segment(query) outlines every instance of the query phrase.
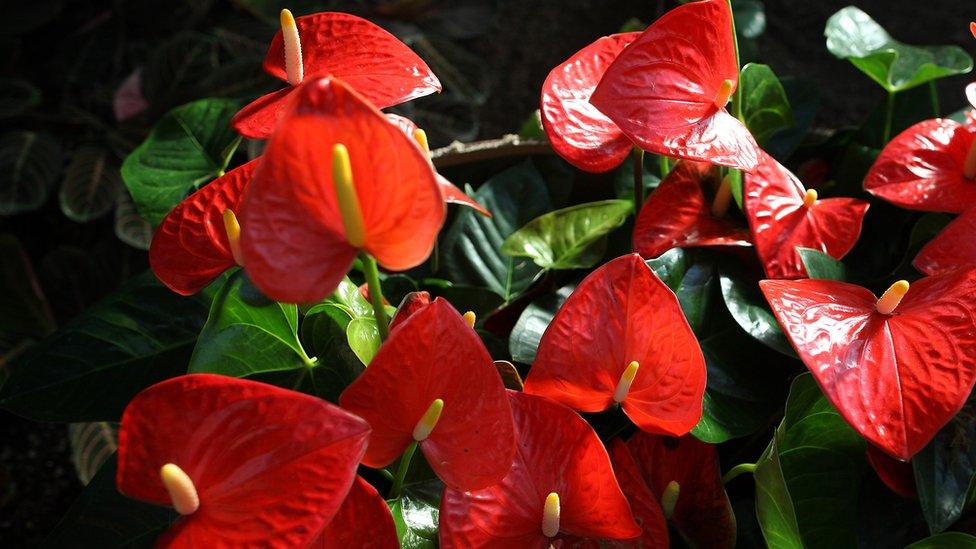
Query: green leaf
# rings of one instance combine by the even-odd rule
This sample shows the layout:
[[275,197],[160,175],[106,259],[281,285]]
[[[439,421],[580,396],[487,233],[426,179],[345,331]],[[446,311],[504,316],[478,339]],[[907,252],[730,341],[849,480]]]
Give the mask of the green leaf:
[[746,333],[766,345],[788,356],[796,356],[792,347],[771,311],[764,297],[759,290],[757,282],[749,278],[739,269],[724,264],[720,269],[720,283],[723,299],[732,317]]
[[71,458],[80,482],[85,485],[89,484],[104,463],[113,456],[117,448],[117,424],[106,422],[92,422],[88,423],[73,423],[68,426],[68,435],[71,448]]
[[813,125],[815,118],[820,106],[820,94],[818,81],[785,76],[779,79],[788,99],[792,112],[794,125],[788,128],[782,129],[772,135],[764,145],[764,149],[777,159],[784,160],[789,158],[807,135]]
[[400,498],[387,502],[390,506],[400,543],[402,549],[432,549],[437,548],[440,493],[444,486],[438,481],[434,480],[414,484],[407,487]]
[[117,237],[126,244],[140,250],[148,250],[150,245],[153,233],[152,225],[142,217],[139,214],[128,190],[123,188],[118,195],[115,209],[114,230]]
[[488,288],[508,302],[526,290],[540,272],[540,268],[527,259],[514,258],[501,251],[502,244],[506,238],[528,222],[551,209],[551,203],[545,183],[533,164],[528,160],[494,176],[473,194],[473,198],[494,214],[490,219],[469,209],[459,211],[456,220],[443,238],[440,254],[443,268],[457,284]]
[[336,403],[343,389],[363,371],[363,364],[348,344],[347,327],[352,320],[348,310],[333,302],[325,302],[313,306],[306,314],[301,325],[301,337],[303,344],[316,359],[316,364],[312,371],[312,393]]
[[526,364],[530,364],[534,362],[538,346],[545,331],[558,310],[574,290],[577,285],[571,284],[560,288],[555,292],[539,298],[529,304],[519,317],[512,330],[509,339],[509,351],[513,360]]
[[41,92],[29,82],[25,80],[14,78],[0,78],[0,118],[7,118],[19,115],[40,103],[41,99]]
[[178,515],[171,508],[129,499],[118,492],[115,485],[116,469],[116,459],[113,455],[102,467],[41,546],[47,548],[80,547],[151,547],[155,539],[177,519]]
[[261,307],[250,305],[242,299],[240,293],[244,280],[240,270],[227,278],[212,302],[207,322],[200,333],[189,364],[189,371],[193,373],[216,373],[233,377],[246,377],[274,371],[293,370],[309,367],[313,364],[303,350],[297,336],[298,322],[297,306],[290,304],[273,303]]
[[846,267],[842,262],[818,250],[800,247],[797,249],[809,278],[842,281],[846,280]]
[[103,216],[115,206],[119,192],[123,187],[118,165],[112,161],[111,154],[106,148],[95,146],[83,146],[74,152],[66,171],[64,180],[59,193],[59,201],[62,212],[70,219],[77,222],[86,222]]
[[624,223],[633,207],[631,202],[623,200],[607,200],[577,205],[551,212],[536,218],[506,238],[502,246],[502,252],[515,257],[529,257],[539,266],[545,269],[573,269],[593,267],[601,259],[605,247],[598,246],[600,239]]
[[[0,264],[0,281],[4,290],[0,295],[0,353],[4,353],[12,346],[19,344],[23,341],[40,339],[54,331],[56,322],[47,299],[42,291],[29,257],[17,238],[9,234],[0,234],[0,256],[3,260]],[[0,373],[4,372],[0,365]]]
[[795,123],[792,110],[783,86],[772,70],[766,65],[751,63],[742,68],[739,84],[742,88],[742,108],[746,126],[760,145],[764,145],[777,132],[793,127]]
[[976,447],[973,443],[976,438],[976,396],[971,396],[959,413],[937,433],[931,442],[912,459],[919,501],[925,519],[932,533],[942,532],[958,520],[966,509],[976,486]]
[[976,549],[976,537],[962,532],[944,532],[930,537],[914,543],[906,547],[906,549]]
[[240,136],[228,124],[241,105],[237,101],[225,99],[203,99],[173,109],[158,122],[144,142],[125,159],[122,166],[122,176],[141,215],[154,225],[158,224],[166,214],[190,192],[223,173],[240,141]]
[[117,421],[125,407],[134,395],[149,385],[184,373],[198,334],[206,318],[209,299],[205,292],[192,297],[179,296],[160,284],[150,271],[136,277],[83,313],[9,366],[9,378],[0,390],[0,406],[25,417],[41,421],[81,422],[86,421]]
[[860,480],[865,468],[865,442],[843,419],[824,397],[810,374],[802,374],[794,380],[786,406],[785,415],[770,444],[756,466],[757,515],[768,545],[774,549],[782,547],[828,548],[857,546],[856,510]]
[[9,215],[36,210],[45,203],[62,169],[62,152],[58,141],[48,134],[29,131],[11,131],[0,136],[0,215]]
[[765,31],[766,25],[766,18],[763,4],[758,0],[733,0],[732,5],[733,15],[735,23],[736,32],[744,38],[749,39],[753,39],[758,37]]
[[674,248],[656,258],[647,260],[647,264],[657,275],[675,294],[691,328],[698,334],[702,332],[710,310],[716,282],[716,266],[707,256],[696,251],[689,251],[679,248]]
[[143,71],[141,89],[147,101],[154,106],[171,106],[200,96],[193,93],[200,83],[210,77],[218,67],[218,40],[214,37],[190,31],[183,31],[156,43],[150,52]]
[[901,91],[947,76],[969,72],[972,67],[972,59],[962,48],[955,46],[936,46],[920,47],[908,45],[895,40],[876,22],[864,12],[852,5],[835,13],[827,22],[825,30],[828,50],[838,58],[847,59],[890,93]]
[[368,365],[379,349],[381,340],[376,320],[372,317],[358,317],[353,319],[348,323],[346,334],[349,346],[359,359],[363,365]]

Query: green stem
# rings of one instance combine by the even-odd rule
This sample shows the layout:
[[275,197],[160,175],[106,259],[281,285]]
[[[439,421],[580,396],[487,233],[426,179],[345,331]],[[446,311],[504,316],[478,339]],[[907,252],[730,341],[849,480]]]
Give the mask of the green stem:
[[941,111],[939,98],[938,91],[936,86],[935,81],[929,81],[929,90],[932,107],[933,115],[937,118],[941,116]]
[[380,336],[381,341],[385,341],[389,334],[389,319],[385,310],[377,263],[373,257],[363,252],[362,257],[363,270],[365,275],[369,295]]
[[666,178],[670,171],[670,162],[668,157],[663,155],[658,155],[658,161],[661,179]]
[[[732,115],[744,123],[742,112],[742,93],[741,86],[737,84],[733,95],[732,104]],[[741,64],[739,48],[734,16],[731,19],[731,26],[737,70],[739,72]],[[730,11],[732,11],[732,0],[727,0]]]
[[407,448],[401,456],[398,468],[395,476],[393,480],[393,485],[390,494],[391,499],[398,498],[401,494],[403,484],[413,456],[419,444],[415,440]]
[[758,465],[754,463],[742,463],[734,467],[725,474],[722,479],[723,484],[727,485],[732,480],[744,473],[754,473]]
[[643,202],[644,197],[643,180],[643,163],[644,151],[638,147],[634,147],[632,158],[633,184],[633,188],[635,208],[635,214],[640,212]]
[[382,468],[377,470],[381,475],[389,481],[392,482],[395,480],[394,476],[390,471],[385,468]]
[[895,92],[888,92],[886,100],[885,115],[883,135],[882,145],[887,144],[890,139],[891,135],[893,115]]

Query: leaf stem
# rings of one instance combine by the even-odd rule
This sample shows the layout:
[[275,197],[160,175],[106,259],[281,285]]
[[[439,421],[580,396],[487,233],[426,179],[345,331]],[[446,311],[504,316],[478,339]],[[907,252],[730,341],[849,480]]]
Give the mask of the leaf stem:
[[928,85],[929,85],[929,90],[931,102],[932,106],[933,116],[937,118],[941,116],[941,111],[939,98],[938,91],[936,86],[935,81],[930,81]]
[[670,172],[671,167],[669,158],[663,155],[659,155],[658,160],[660,175],[662,180],[667,177]]
[[[732,102],[732,114],[744,124],[742,112],[742,94],[740,82],[740,78],[737,78],[736,88],[733,95]],[[737,71],[741,71],[741,61],[735,22],[734,15],[734,11],[731,20],[731,27],[733,40]],[[731,13],[733,8],[732,4],[732,0],[727,0],[730,11]]]
[[644,198],[643,179],[643,165],[644,151],[635,145],[632,156],[633,187],[635,210],[635,215],[639,213],[642,207]]
[[401,494],[404,481],[410,465],[413,456],[418,446],[417,442],[413,441],[405,450],[401,457],[395,477],[393,479],[393,485],[390,494],[390,499],[398,498]]
[[735,478],[744,473],[754,473],[758,465],[754,463],[743,463],[732,467],[722,478],[723,485],[726,485]]
[[892,128],[892,124],[894,105],[895,92],[887,92],[885,114],[883,136],[881,145],[884,146],[890,140]]
[[373,257],[368,254],[363,253],[361,257],[369,295],[381,340],[385,341],[389,334],[389,319],[384,307],[384,302],[377,263]]

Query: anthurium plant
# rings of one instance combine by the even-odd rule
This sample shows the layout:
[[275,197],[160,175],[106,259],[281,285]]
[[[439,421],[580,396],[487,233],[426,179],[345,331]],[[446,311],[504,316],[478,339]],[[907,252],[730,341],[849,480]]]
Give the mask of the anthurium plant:
[[[136,208],[155,227],[148,256],[151,268],[1,369],[0,407],[35,420],[105,426],[87,489],[50,536],[49,546],[527,548],[568,547],[976,547],[976,399],[976,83],[957,90],[945,111],[933,81],[972,70],[972,59],[961,47],[916,47],[899,42],[855,6],[842,9],[825,25],[826,47],[879,84],[879,109],[857,128],[811,129],[817,85],[739,58],[762,28],[762,5],[754,0],[684,1],[650,24],[591,39],[541,81],[539,110],[505,146],[455,144],[431,150],[425,129],[391,108],[443,90],[437,75],[411,47],[367,19],[343,13],[282,14],[262,67],[285,87],[240,103],[208,99],[175,108],[126,160],[121,173]],[[244,138],[249,155],[234,154]]]

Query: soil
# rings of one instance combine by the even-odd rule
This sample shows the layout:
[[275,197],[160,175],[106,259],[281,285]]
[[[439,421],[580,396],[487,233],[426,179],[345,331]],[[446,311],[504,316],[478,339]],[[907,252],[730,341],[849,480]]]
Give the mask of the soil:
[[[495,74],[493,90],[480,113],[482,138],[494,137],[517,129],[528,114],[537,108],[538,91],[550,68],[596,37],[617,32],[625,21],[633,17],[649,22],[674,5],[672,0],[501,0],[493,30],[472,43],[472,49],[480,54]],[[82,489],[74,476],[64,425],[37,424],[0,411],[0,547],[28,547],[40,544]],[[821,82],[822,105],[816,124],[825,128],[858,124],[883,96],[879,87],[846,62],[835,59],[824,49],[823,28],[828,17],[849,2],[836,0],[766,0],[767,30],[759,40],[762,61],[770,65],[778,75],[804,76]],[[897,38],[908,43],[933,43],[956,44],[976,53],[976,43],[968,33],[967,22],[976,17],[969,0],[927,0],[923,5],[913,0],[858,0],[856,4],[875,18]],[[954,111],[963,106],[962,86],[971,78],[964,76],[941,80],[939,86],[946,112]]]

